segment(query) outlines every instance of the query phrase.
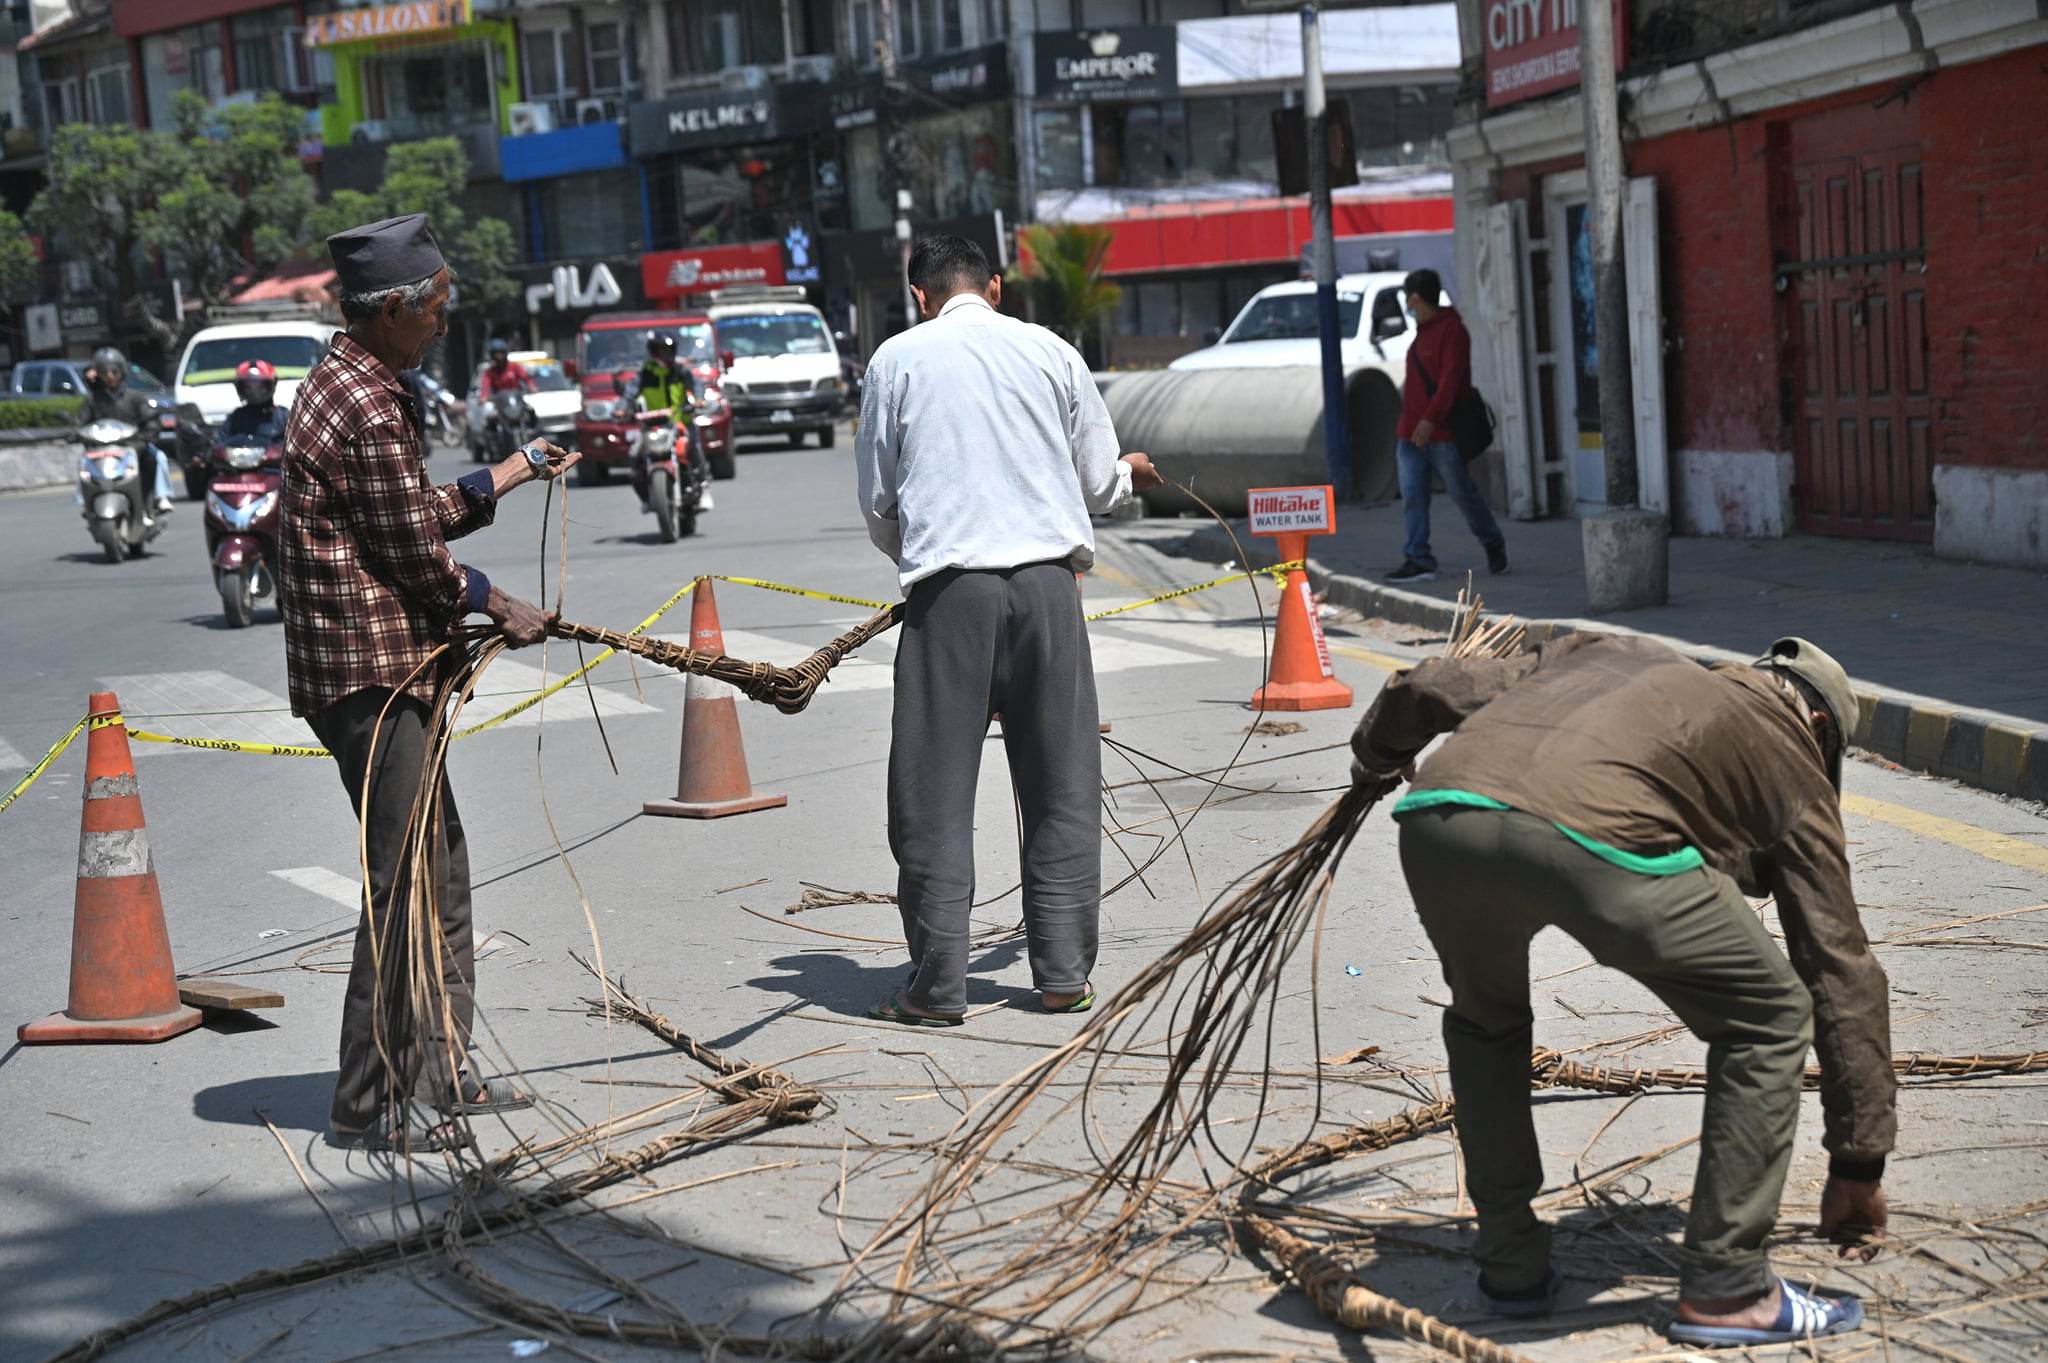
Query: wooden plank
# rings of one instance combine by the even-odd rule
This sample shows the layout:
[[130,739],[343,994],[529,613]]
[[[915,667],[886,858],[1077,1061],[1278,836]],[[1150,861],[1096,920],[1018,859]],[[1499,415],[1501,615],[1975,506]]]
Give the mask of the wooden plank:
[[210,1010],[239,1010],[279,1008],[285,1005],[282,992],[256,988],[224,980],[204,979],[179,980],[180,999],[187,1005]]

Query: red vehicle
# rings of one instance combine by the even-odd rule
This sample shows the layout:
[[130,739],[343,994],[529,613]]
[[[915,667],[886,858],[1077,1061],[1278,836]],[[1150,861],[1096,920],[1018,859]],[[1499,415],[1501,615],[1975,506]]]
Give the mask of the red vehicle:
[[730,409],[718,385],[724,372],[710,320],[699,313],[598,313],[584,324],[578,336],[577,367],[583,402],[577,422],[577,440],[583,457],[578,467],[578,478],[585,483],[603,482],[613,469],[629,469],[634,417],[628,387],[646,359],[646,344],[652,334],[665,333],[676,337],[678,362],[690,369],[700,401],[694,419],[695,433],[715,479],[731,479],[736,473]]
[[231,436],[215,447],[209,462],[209,481],[205,496],[205,537],[226,619],[230,628],[246,628],[253,619],[256,598],[273,594],[282,487],[282,447],[262,436]]

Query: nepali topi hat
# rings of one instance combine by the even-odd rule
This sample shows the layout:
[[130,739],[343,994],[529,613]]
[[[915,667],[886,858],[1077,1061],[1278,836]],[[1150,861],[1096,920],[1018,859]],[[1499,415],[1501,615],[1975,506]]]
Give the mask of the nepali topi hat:
[[424,214],[414,213],[353,227],[328,237],[327,246],[342,292],[358,294],[375,293],[412,284],[436,274],[447,265]]

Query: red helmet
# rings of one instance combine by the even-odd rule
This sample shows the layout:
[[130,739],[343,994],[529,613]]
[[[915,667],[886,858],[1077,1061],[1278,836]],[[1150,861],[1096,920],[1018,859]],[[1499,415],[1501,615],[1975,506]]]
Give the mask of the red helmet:
[[244,361],[236,370],[234,383],[237,393],[243,403],[249,405],[264,405],[273,402],[276,385],[276,372],[273,365],[261,359]]

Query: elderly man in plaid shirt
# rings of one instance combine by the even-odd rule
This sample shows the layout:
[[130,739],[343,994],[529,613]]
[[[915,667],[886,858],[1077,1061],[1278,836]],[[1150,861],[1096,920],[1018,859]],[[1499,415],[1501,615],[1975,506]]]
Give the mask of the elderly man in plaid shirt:
[[434,692],[460,651],[442,651],[466,614],[485,613],[516,647],[542,639],[547,619],[533,605],[505,596],[482,572],[455,561],[447,542],[493,522],[498,498],[526,482],[557,477],[578,459],[541,440],[449,486],[428,484],[417,410],[399,381],[445,330],[451,276],[422,214],[352,228],[329,239],[347,329],[302,382],[287,425],[280,580],[291,702],[333,754],[362,826],[369,881],[345,1000],[331,1131],[340,1144],[417,1151],[449,1148],[468,1139],[448,1115],[524,1107],[532,1101],[501,1080],[483,1080],[466,1066],[474,976],[468,857],[460,818],[445,779],[440,788],[430,893],[439,923],[433,950],[447,1003],[428,1017],[414,1017],[408,985],[410,887],[400,873],[406,826],[420,792]]

